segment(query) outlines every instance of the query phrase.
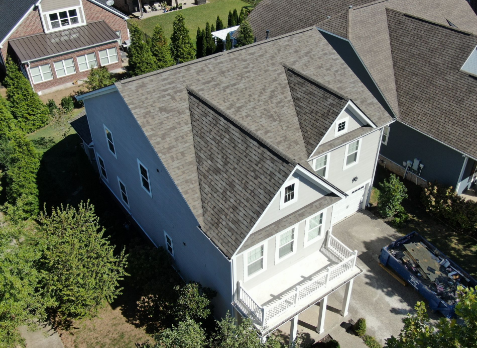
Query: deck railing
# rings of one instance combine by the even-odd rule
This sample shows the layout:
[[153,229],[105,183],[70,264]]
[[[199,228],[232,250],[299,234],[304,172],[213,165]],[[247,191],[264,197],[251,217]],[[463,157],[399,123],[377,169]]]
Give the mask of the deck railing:
[[252,319],[255,324],[264,329],[270,321],[290,309],[296,307],[298,303],[315,295],[319,291],[323,292],[330,287],[330,282],[340,277],[344,276],[353,269],[356,263],[357,251],[352,251],[329,233],[325,248],[326,248],[340,258],[341,262],[333,266],[329,267],[324,271],[316,275],[309,280],[297,286],[292,290],[286,293],[276,300],[263,306],[259,305],[245,290],[239,281],[236,293],[235,303],[243,314]]

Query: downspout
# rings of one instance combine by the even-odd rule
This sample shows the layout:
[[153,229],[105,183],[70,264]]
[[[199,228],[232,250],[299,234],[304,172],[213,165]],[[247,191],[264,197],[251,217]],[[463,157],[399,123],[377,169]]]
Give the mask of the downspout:
[[459,190],[463,175],[468,162],[468,157],[466,156],[464,156],[464,162],[461,170],[459,176],[458,181],[456,187],[456,191],[459,195]]

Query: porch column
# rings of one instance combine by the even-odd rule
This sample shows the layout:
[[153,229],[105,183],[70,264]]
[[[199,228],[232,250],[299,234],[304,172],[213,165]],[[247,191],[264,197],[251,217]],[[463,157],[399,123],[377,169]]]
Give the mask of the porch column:
[[348,313],[349,306],[351,295],[353,283],[354,279],[352,279],[346,284],[345,291],[341,313],[344,318]]
[[326,314],[327,300],[328,296],[327,294],[320,302],[319,315],[318,320],[318,324],[316,328],[316,332],[320,334],[324,332],[325,314]]
[[291,327],[290,325],[290,333],[289,344],[289,348],[294,348],[295,346],[295,341],[297,337],[298,316],[298,315],[297,315],[290,320]]

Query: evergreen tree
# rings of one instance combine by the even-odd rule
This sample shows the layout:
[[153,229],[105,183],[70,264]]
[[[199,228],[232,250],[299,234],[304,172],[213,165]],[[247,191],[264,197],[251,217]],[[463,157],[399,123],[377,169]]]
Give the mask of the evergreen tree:
[[246,45],[254,43],[254,35],[252,29],[248,20],[245,20],[241,25],[239,29],[239,31],[237,39],[237,45],[238,47],[242,47]]
[[7,88],[7,97],[10,107],[10,112],[17,122],[17,126],[25,132],[30,133],[46,125],[49,119],[49,109],[40,99],[38,95],[34,92],[28,80],[20,71],[17,66],[10,57],[8,57],[6,66],[7,70],[5,81],[5,85]]
[[206,32],[204,28],[201,33],[203,42],[202,49],[202,57],[208,56],[207,55],[207,45]]
[[144,39],[144,34],[137,25],[131,23],[130,30],[131,44],[128,51],[129,53],[129,70],[132,76],[136,76],[151,72],[157,69],[157,65],[156,60],[152,54],[150,47]]
[[[209,54],[213,54],[217,52],[217,48],[216,44],[215,39],[211,34],[209,38],[208,47],[211,53]],[[215,27],[213,23],[211,26],[211,33],[215,32]]]
[[156,60],[157,68],[162,69],[174,65],[174,62],[172,58],[169,45],[167,44],[167,40],[165,36],[162,28],[159,23],[154,29],[151,41],[151,52],[155,59]]
[[216,23],[216,29],[217,31],[220,30],[224,29],[224,25],[222,21],[219,16],[217,16]]
[[226,39],[226,44],[225,49],[228,50],[232,49],[233,47],[233,42],[231,38],[230,33],[228,33]]
[[100,67],[96,68],[93,68],[90,72],[85,82],[85,86],[88,92],[90,92],[102,88],[109,86],[115,83],[116,79],[112,75],[107,69],[106,67]]
[[173,24],[173,32],[171,37],[171,41],[170,45],[172,57],[176,63],[181,63],[189,61],[195,59],[195,50],[189,36],[189,32],[185,25],[185,21],[184,17],[179,13],[175,18]]
[[199,28],[197,29],[196,40],[196,57],[197,59],[203,57],[204,41],[203,31]]
[[235,24],[233,25],[237,25],[241,24],[239,22],[239,18],[238,13],[236,9],[234,9],[233,12],[233,21]]
[[246,20],[247,16],[246,12],[244,8],[242,8],[239,16],[239,24],[243,23]]
[[213,40],[213,38],[211,34],[211,28],[209,24],[209,22],[206,23],[205,34],[205,40],[204,40],[206,43],[206,54],[207,56],[213,54],[215,50],[215,44],[212,44]]
[[231,11],[229,11],[228,18],[228,28],[235,26],[236,26],[236,22],[234,21],[234,17]]

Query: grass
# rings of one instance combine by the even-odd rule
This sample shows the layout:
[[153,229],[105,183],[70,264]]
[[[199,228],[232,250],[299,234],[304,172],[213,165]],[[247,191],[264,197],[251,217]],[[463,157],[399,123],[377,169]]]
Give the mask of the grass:
[[145,33],[151,36],[154,28],[159,23],[162,27],[166,36],[169,41],[172,34],[172,28],[173,22],[177,14],[182,14],[185,19],[186,26],[189,31],[189,35],[195,46],[197,27],[204,29],[207,22],[215,25],[217,16],[219,16],[226,27],[227,26],[228,12],[236,9],[240,13],[241,8],[249,5],[241,0],[210,0],[207,4],[197,6],[152,17],[140,20],[136,19],[132,19],[129,21],[134,21]]

